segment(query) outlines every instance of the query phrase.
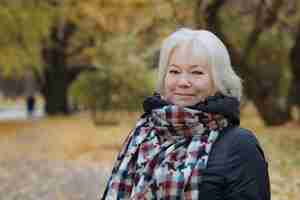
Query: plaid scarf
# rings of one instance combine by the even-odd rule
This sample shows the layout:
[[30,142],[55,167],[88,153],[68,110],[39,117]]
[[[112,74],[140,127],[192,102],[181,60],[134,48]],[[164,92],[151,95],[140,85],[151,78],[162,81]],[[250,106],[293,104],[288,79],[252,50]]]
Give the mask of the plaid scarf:
[[222,132],[223,129],[229,126],[233,121],[219,113],[204,112],[202,106],[206,107],[212,103],[215,104],[218,99],[219,105],[226,106],[219,102],[226,97],[214,96],[213,100],[207,99],[211,102],[204,102],[193,107],[181,107],[164,102],[159,96],[155,96],[150,99],[150,108],[144,105],[145,113],[143,117],[138,122],[136,127],[127,138],[124,146],[119,155],[114,167],[104,195],[102,199],[123,200],[131,199],[136,200],[150,200],[155,199],[174,200],[185,199],[190,200],[199,199],[199,187],[201,182],[202,170],[206,168],[209,155],[214,143]]

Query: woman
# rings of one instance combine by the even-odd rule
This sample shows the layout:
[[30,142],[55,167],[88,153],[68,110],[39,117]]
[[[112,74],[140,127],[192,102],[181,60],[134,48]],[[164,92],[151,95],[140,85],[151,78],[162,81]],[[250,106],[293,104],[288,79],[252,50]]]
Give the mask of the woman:
[[225,46],[213,33],[203,30],[180,29],[164,40],[160,54],[157,93],[153,96],[146,99],[144,103],[145,112],[127,139],[115,165],[110,179],[102,199],[122,200],[120,199],[149,200],[155,199],[164,200],[196,199],[205,200],[270,200],[270,188],[267,163],[262,150],[255,136],[248,130],[239,127],[239,104],[241,97],[242,86],[239,78],[232,69],[228,52]]

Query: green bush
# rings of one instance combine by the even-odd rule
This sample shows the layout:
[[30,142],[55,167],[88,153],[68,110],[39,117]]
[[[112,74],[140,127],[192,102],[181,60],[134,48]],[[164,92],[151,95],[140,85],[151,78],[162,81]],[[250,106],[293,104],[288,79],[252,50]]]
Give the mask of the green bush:
[[124,110],[135,111],[141,109],[142,101],[147,95],[151,95],[153,88],[153,72],[142,66],[136,67],[138,66],[108,66],[106,67],[99,67],[97,72],[87,72],[80,75],[79,79],[75,81],[71,88],[71,97],[81,105],[95,112],[98,111],[104,112],[114,110]]

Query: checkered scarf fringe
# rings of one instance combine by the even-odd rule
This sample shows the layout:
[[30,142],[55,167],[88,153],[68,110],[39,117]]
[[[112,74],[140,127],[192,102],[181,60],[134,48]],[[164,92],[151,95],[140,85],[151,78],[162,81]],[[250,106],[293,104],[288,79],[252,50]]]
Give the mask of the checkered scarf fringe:
[[125,200],[129,199],[134,200],[153,200],[157,199],[170,200],[180,200],[184,199],[189,200],[199,199],[198,193],[202,175],[202,170],[206,168],[207,163],[212,146],[217,139],[222,129],[228,126],[228,120],[220,114],[209,113],[198,110],[172,105],[167,105],[161,108],[152,110],[151,114],[143,118],[141,118],[136,127],[127,138],[115,164],[104,195],[102,200]]

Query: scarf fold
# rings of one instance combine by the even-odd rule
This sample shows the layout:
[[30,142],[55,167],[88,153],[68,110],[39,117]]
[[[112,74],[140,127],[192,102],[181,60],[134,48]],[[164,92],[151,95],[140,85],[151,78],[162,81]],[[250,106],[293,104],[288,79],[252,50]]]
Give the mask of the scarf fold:
[[139,121],[134,129],[128,137],[119,155],[114,167],[104,195],[102,199],[125,200],[129,199],[136,200],[149,200],[160,199],[169,200],[186,199],[190,200],[199,199],[199,193],[198,193],[202,178],[202,171],[206,168],[210,152],[215,142],[226,127],[239,123],[239,103],[236,99],[218,94],[196,105],[188,107],[180,107],[169,103],[161,99],[160,95],[155,95],[146,99],[144,103],[144,107],[145,113]]

